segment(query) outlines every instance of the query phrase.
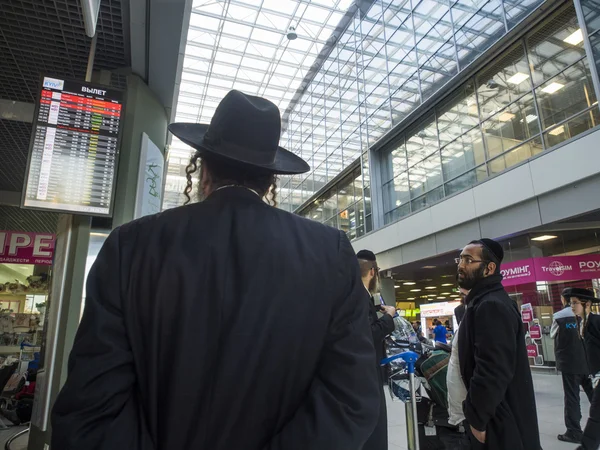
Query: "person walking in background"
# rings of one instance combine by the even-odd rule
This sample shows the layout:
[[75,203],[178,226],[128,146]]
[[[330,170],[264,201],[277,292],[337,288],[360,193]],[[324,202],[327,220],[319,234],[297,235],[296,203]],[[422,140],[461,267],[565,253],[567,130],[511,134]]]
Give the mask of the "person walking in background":
[[500,450],[540,450],[540,440],[533,384],[525,342],[525,332],[518,307],[503,288],[500,267],[504,254],[501,244],[489,239],[481,239],[468,244],[461,252],[458,267],[458,282],[460,287],[469,291],[465,300],[466,312],[459,329],[459,362],[462,376],[467,392],[463,407],[464,415],[469,426],[467,431],[471,433],[471,441],[473,449]]
[[582,436],[581,445],[577,450],[598,450],[600,447],[600,316],[595,314],[591,313],[591,309],[592,303],[600,303],[600,299],[596,298],[592,290],[579,288],[572,288],[570,294],[570,302],[574,313],[581,318],[578,325],[579,330],[584,342],[588,366],[592,375],[593,396],[591,402],[588,420]]
[[557,370],[561,371],[564,393],[564,418],[567,432],[558,435],[558,440],[571,443],[580,443],[582,438],[581,420],[580,387],[582,387],[590,402],[592,401],[593,389],[589,373],[584,344],[579,333],[578,319],[571,306],[570,301],[573,292],[573,288],[567,288],[562,292],[561,299],[564,309],[554,314],[550,335],[554,340],[554,344]]
[[434,340],[437,342],[444,343],[442,344],[447,344],[447,336],[448,330],[440,321],[436,319],[434,323],[435,327],[433,328]]
[[281,120],[278,108],[266,99],[232,91],[220,102],[210,124],[171,124],[168,130],[197,151],[188,168],[187,198],[198,184],[192,177],[200,170],[199,189],[206,200],[129,223],[111,233],[88,276],[85,309],[69,360],[68,377],[52,411],[52,450],[277,450],[300,449],[323,450],[359,450],[375,428],[380,408],[380,382],[374,362],[375,354],[368,317],[368,301],[354,251],[345,233],[273,207],[266,203],[278,173],[305,173],[310,167],[296,155],[279,147]]
[[[383,305],[381,301],[376,301],[375,296],[380,292],[379,271],[375,254],[368,250],[362,250],[357,253],[361,273],[362,281],[365,289],[369,294],[368,302],[369,308],[368,318],[371,324],[372,337],[374,342],[376,355],[375,365],[380,376],[379,383],[380,411],[377,425],[373,433],[364,446],[362,450],[388,450],[388,434],[387,411],[385,397],[383,388],[384,382],[384,368],[380,367],[380,362],[385,356],[385,338],[394,331],[395,326],[393,318],[396,313],[395,307]],[[380,318],[376,313],[379,309],[383,313]]]

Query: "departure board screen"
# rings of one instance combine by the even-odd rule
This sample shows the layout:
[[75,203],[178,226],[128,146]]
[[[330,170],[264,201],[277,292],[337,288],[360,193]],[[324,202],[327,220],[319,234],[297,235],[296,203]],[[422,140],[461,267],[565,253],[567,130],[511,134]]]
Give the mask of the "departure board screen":
[[23,196],[23,207],[99,216],[111,216],[122,123],[124,92],[80,82],[44,77],[34,119],[26,181]]

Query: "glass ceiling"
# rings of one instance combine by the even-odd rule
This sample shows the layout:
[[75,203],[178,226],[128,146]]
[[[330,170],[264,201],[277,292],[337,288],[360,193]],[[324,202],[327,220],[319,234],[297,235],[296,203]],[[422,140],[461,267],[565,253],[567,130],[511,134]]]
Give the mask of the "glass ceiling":
[[[328,39],[354,0],[193,0],[175,121],[209,123],[220,100],[232,89],[267,98],[276,104],[283,115],[298,88]],[[185,186],[185,169],[192,150],[174,137],[170,147],[164,209],[182,204],[181,193]],[[295,27],[298,38],[291,41],[286,37],[290,25]]]

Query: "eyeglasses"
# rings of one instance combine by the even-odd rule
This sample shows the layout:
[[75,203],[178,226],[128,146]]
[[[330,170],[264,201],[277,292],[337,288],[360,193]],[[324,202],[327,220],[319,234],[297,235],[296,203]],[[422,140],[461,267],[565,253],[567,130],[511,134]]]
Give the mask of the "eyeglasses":
[[480,260],[476,260],[469,256],[464,255],[466,256],[461,255],[459,258],[455,258],[456,265],[457,264],[459,264],[470,265],[474,263],[488,263],[488,261]]

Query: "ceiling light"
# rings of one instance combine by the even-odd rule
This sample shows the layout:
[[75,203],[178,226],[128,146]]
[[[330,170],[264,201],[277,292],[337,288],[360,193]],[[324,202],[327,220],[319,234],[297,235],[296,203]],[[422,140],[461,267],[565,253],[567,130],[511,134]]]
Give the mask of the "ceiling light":
[[450,296],[450,297],[455,298],[459,297],[459,295],[457,294],[453,294],[451,295]]
[[398,289],[402,286],[397,285],[393,286],[397,289]]
[[536,120],[538,115],[528,114],[525,118],[520,121],[522,124],[525,120],[528,123],[530,123]]
[[543,235],[530,239],[533,241],[539,241],[541,242],[549,240],[556,239],[557,237],[558,236],[550,235]]
[[444,292],[442,293],[440,294],[442,295],[451,295],[451,292]]
[[420,289],[413,289],[409,292],[419,292],[422,290]]
[[445,283],[441,285],[444,287],[451,286],[455,285],[452,283]]
[[437,266],[431,265],[427,266],[424,266],[421,268],[426,269],[432,269],[436,267]]
[[415,300],[415,297],[410,297],[412,298],[407,298],[407,300]]
[[436,298],[439,300],[442,300],[447,298],[445,297],[441,296]]
[[435,294],[431,294],[426,297],[436,297],[436,295]]
[[541,90],[541,91],[549,94],[552,94],[563,88],[564,86],[563,84],[555,82],[553,82]]
[[577,45],[584,41],[583,40],[582,30],[580,29],[579,29],[573,33],[563,40],[565,42],[572,45]]
[[549,132],[550,135],[556,136],[564,133],[565,130],[564,125],[562,125],[550,131]]
[[436,289],[436,286],[429,286],[427,287],[424,288],[428,290]]
[[507,122],[513,119],[516,116],[513,114],[508,112],[504,112],[498,116],[498,120],[502,122]]
[[417,283],[413,282],[404,282],[403,284],[406,286],[414,285]]
[[529,75],[519,72],[518,72],[508,79],[507,78],[507,82],[513,84],[517,85],[521,83],[529,78]]

